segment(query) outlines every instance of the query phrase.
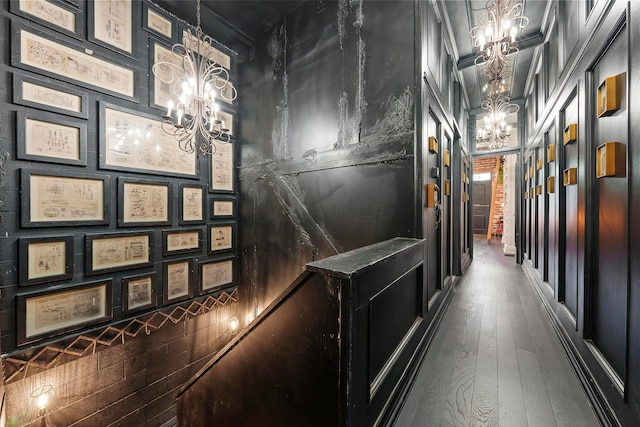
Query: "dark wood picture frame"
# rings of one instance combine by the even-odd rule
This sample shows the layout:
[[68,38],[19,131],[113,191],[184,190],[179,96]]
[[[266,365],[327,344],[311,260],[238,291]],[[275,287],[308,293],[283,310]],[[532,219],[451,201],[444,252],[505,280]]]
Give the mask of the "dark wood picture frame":
[[[156,36],[168,41],[173,41],[176,37],[178,26],[176,20],[171,18],[163,11],[155,7],[151,3],[144,1],[146,2],[142,2],[142,25],[143,29]],[[149,21],[150,13],[157,15],[159,19],[163,19],[169,21],[171,25],[170,31],[171,35],[169,36],[165,33],[159,30],[155,24]]]
[[198,263],[199,278],[198,285],[199,295],[202,295],[222,290],[235,286],[236,279],[235,264],[235,258],[233,256],[217,259],[204,261]]
[[[34,169],[24,167],[21,171],[21,226],[26,228],[45,227],[57,227],[87,225],[108,225],[110,221],[110,206],[111,180],[109,175],[68,173],[42,168]],[[38,206],[39,199],[38,186],[32,184],[33,177],[40,177],[51,181],[48,189],[55,194],[47,200],[42,199],[42,206]],[[80,198],[84,198],[88,202],[95,199],[96,209],[102,208],[101,218],[95,219],[89,219],[91,215],[87,215],[92,208],[90,204],[83,207],[78,205]],[[96,189],[100,190],[100,194],[94,196],[92,187],[88,187],[89,183],[93,183]],[[41,210],[35,220],[32,215],[34,209]],[[55,182],[56,179],[66,181],[67,187]],[[68,200],[59,201],[61,192]],[[81,215],[86,214],[82,219],[72,219]],[[38,198],[34,201],[34,193]],[[70,192],[74,194],[63,194]]]
[[[87,123],[57,115],[52,113],[33,110],[18,110],[16,116],[17,148],[17,159],[46,162],[49,163],[83,166],[87,166]],[[73,128],[78,130],[77,153],[77,158],[61,157],[55,157],[56,152],[60,153],[64,156],[65,143],[63,134],[59,127]],[[43,128],[47,122],[52,126],[46,136],[46,142],[43,135],[29,135],[27,123],[29,121],[42,123]],[[40,148],[49,149],[52,155],[47,155],[45,150],[40,154],[33,153]],[[37,143],[41,143],[41,148],[33,145]]]
[[[130,22],[128,22],[130,33],[128,42],[130,45],[130,50],[118,46],[103,39],[99,38],[96,34],[96,29],[100,26],[100,22],[97,22],[98,16],[96,16],[96,1],[87,1],[87,40],[95,44],[123,55],[134,60],[137,60],[135,53],[137,49],[137,31],[140,20],[139,15],[140,7],[134,7],[136,0],[128,0],[129,6],[129,16]],[[122,27],[121,22],[112,22],[110,18],[103,26],[107,32],[112,33],[113,37],[117,39],[118,29]]]
[[[57,236],[20,238],[18,242],[19,276],[19,286],[26,286],[72,279],[74,271],[74,262],[73,258],[74,250],[74,235]],[[48,270],[52,270],[51,274],[47,274]],[[62,243],[64,249],[60,248]],[[36,257],[39,259],[32,259]]]
[[[117,121],[123,122],[120,118],[130,115],[132,120],[141,118],[157,122],[158,127],[157,132],[163,132],[161,129],[162,118],[158,115],[150,114],[127,108],[114,104],[103,102],[99,102],[99,168],[101,169],[140,173],[154,175],[160,175],[164,177],[176,177],[192,179],[199,179],[200,175],[200,162],[197,153],[189,154],[179,150],[177,141],[167,139],[167,143],[175,144],[175,152],[170,152],[166,155],[173,158],[176,163],[174,165],[185,163],[186,156],[193,156],[193,173],[180,172],[159,166],[158,158],[153,162],[149,163],[150,166],[145,168],[122,164],[109,163],[109,150],[118,148],[113,146],[114,142],[110,140],[110,136],[106,128],[108,120],[108,110],[121,114]],[[129,129],[122,128],[121,131],[128,131]],[[121,125],[127,127],[128,123]],[[120,128],[115,130],[119,132]]]
[[[204,245],[204,230],[205,229],[202,227],[197,228],[162,230],[162,252],[163,256],[180,255],[190,253],[202,253]],[[194,236],[196,240],[197,246],[192,246]],[[174,242],[172,239],[180,239]],[[197,233],[197,237],[193,235]]]
[[[206,220],[205,209],[206,203],[205,205],[207,191],[205,185],[199,184],[180,183],[179,188],[180,208],[179,225],[204,224]],[[200,193],[198,197],[198,192]]]
[[[122,177],[118,177],[118,218],[117,222],[119,227],[151,226],[160,225],[170,225],[173,217],[172,204],[172,190],[173,186],[170,181],[159,181],[144,179]],[[145,215],[151,215],[152,212],[160,210],[164,211],[164,219],[160,219],[150,216],[148,220],[145,220]],[[156,194],[147,194],[148,191],[152,191],[155,186]],[[133,187],[128,189],[129,185],[138,185],[137,189]],[[128,200],[132,195],[136,199]],[[140,218],[139,220],[133,220],[136,216]]]
[[208,255],[223,253],[236,250],[236,223],[234,222],[224,221],[226,222],[218,222],[209,224],[207,229],[208,251]]
[[[85,235],[85,275],[110,274],[111,272],[151,267],[154,261],[154,233],[150,231],[138,231],[133,232],[90,234]],[[146,236],[146,247],[142,245],[144,241]]]
[[237,200],[234,196],[226,195],[216,195],[210,199],[209,208],[209,219],[213,220],[224,219],[229,219],[237,217]]
[[[83,119],[88,119],[89,114],[88,93],[68,84],[51,80],[24,74],[19,74],[13,73],[13,103],[36,109],[43,110]],[[25,98],[24,87],[25,83],[64,93],[80,99],[80,111],[65,108],[62,106],[55,106],[31,100]],[[58,99],[62,103],[64,100]]]
[[[42,16],[39,16],[21,8],[21,0],[10,0],[9,5],[10,12],[16,15],[21,16],[29,20],[61,33],[79,40],[85,40],[85,21],[84,10],[66,3],[58,1],[54,2],[48,1],[51,8],[50,10],[41,10]],[[74,15],[74,30],[65,27],[63,22],[65,12]],[[77,6],[78,2],[72,2]],[[57,19],[59,23],[55,23]]]
[[[193,258],[183,258],[178,260],[166,261],[163,264],[163,305],[166,305],[186,300],[193,297],[193,285],[196,280],[196,273],[194,267],[195,262]],[[186,286],[179,281],[184,282],[186,280]]]
[[[136,88],[139,84],[139,72],[129,63],[121,61],[116,63],[109,57],[97,51],[86,54],[86,46],[77,40],[69,39],[62,35],[47,31],[17,20],[11,20],[11,65],[24,70],[59,80],[63,80],[76,85],[137,103]],[[129,87],[118,90],[114,88],[104,87],[95,82],[85,81],[76,76],[71,76],[59,73],[44,64],[34,65],[23,61],[21,48],[22,42],[22,30],[45,41],[50,44],[55,44],[64,49],[72,50],[73,54],[85,61],[101,62],[107,64],[114,69],[130,77],[131,83]]]
[[[112,278],[60,289],[42,291],[34,293],[17,295],[16,300],[17,322],[17,342],[18,346],[80,330],[93,325],[106,322],[113,318],[113,311]],[[63,322],[64,318],[74,319]],[[51,322],[47,327],[46,322]]]
[[[157,272],[153,272],[132,276],[122,278],[122,311],[123,315],[128,315],[157,308],[157,299],[156,292],[158,277]],[[136,300],[143,300],[136,302]],[[144,295],[148,295],[148,298]]]

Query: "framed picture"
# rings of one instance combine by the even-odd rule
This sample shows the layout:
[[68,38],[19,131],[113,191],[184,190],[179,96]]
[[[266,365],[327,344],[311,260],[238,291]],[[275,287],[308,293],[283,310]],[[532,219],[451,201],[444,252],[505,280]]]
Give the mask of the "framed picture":
[[193,228],[195,229],[175,230],[163,230],[163,243],[163,256],[175,255],[189,253],[197,253],[202,251],[203,245],[203,228]]
[[[68,40],[62,37],[13,20],[11,30],[11,61],[12,65],[22,69],[58,79],[72,82],[86,88],[95,89],[101,92],[137,102],[134,92],[137,78],[132,66],[128,64],[115,64],[97,52],[85,53],[86,48],[78,41]],[[107,4],[111,2],[97,2]]]
[[152,34],[162,37],[169,41],[171,41],[174,37],[174,30],[175,26],[170,18],[163,12],[146,2],[143,2],[142,16],[143,28]]
[[77,88],[60,82],[55,83],[51,80],[47,80],[25,75],[13,74],[13,103],[42,110],[46,110],[79,118],[87,119],[89,114],[88,99],[88,93]]
[[181,209],[180,224],[184,225],[189,224],[202,224],[205,220],[204,212],[205,196],[205,185],[200,185],[188,184],[180,183],[181,205]]
[[59,335],[72,331],[79,330],[94,324],[106,322],[112,318],[112,279],[103,280],[57,291],[48,290],[36,293],[16,296],[17,306],[17,341],[18,345],[26,344],[34,341]]
[[109,197],[105,198],[105,194],[110,194],[110,177],[103,175],[92,175],[73,173],[72,176],[55,171],[50,172],[40,169],[21,169],[21,226],[26,227],[42,227],[88,225],[109,225]]
[[219,260],[203,262],[199,263],[199,293],[200,295],[220,290],[232,286],[234,283],[234,264],[233,257]]
[[83,40],[85,35],[84,30],[84,24],[85,20],[83,11],[79,9],[58,1],[40,0],[10,0],[10,11],[14,14],[19,15],[64,34],[78,39]]
[[153,265],[153,234],[150,232],[117,233],[86,235],[85,240],[85,252],[86,262],[85,275],[89,275],[104,274],[128,269],[148,267]]
[[215,253],[229,251],[234,249],[235,229],[235,224],[231,223],[225,223],[221,224],[213,224],[209,225],[209,249],[208,254],[213,254]]
[[[202,41],[201,44],[201,51],[210,58],[217,64],[229,71],[231,71],[231,56],[225,52],[226,48],[220,44],[213,45]],[[193,46],[197,45],[197,38],[195,34],[195,30],[192,30],[186,27],[182,27],[180,37],[180,42],[186,45],[189,44]]]
[[18,159],[48,162],[53,163],[86,166],[87,162],[87,124],[58,116],[54,114],[29,110],[25,111],[19,110],[17,114],[17,155]]
[[[174,106],[179,103],[179,98],[175,95],[176,91],[175,84],[181,84],[181,82],[172,77],[182,68],[182,58],[172,52],[171,46],[160,43],[150,38],[149,44],[150,50],[149,57],[151,58],[149,74],[150,102],[149,106],[167,110],[170,101]],[[177,87],[178,93],[182,93],[180,87]],[[159,64],[156,68],[154,73],[154,64]]]
[[215,151],[211,156],[210,192],[221,192],[232,193],[234,190],[234,182],[235,178],[234,167],[234,149],[232,143],[214,142]]
[[118,226],[170,225],[171,221],[171,183],[167,181],[153,181],[119,177],[118,182]]
[[150,174],[191,178],[199,178],[197,153],[186,153],[180,149],[177,142],[173,137],[162,130],[162,123],[160,117],[142,113],[111,104],[101,102],[99,106],[99,143],[100,147],[99,160],[99,168],[104,169],[140,172]]
[[157,308],[157,303],[156,292],[157,276],[156,272],[141,275],[126,277],[122,279],[122,312],[126,315],[150,309]]
[[25,238],[19,239],[18,247],[19,263],[19,286],[24,286],[66,280],[70,280],[73,276],[74,235],[32,238]]
[[88,8],[88,40],[115,51],[135,59],[132,54],[135,50],[134,42],[135,38],[133,32],[133,21],[138,22],[137,15],[134,10],[132,0],[109,0],[107,1],[91,1],[87,2]]
[[163,303],[164,305],[185,300],[192,297],[192,285],[195,281],[194,261],[192,257],[180,260],[163,262]]
[[232,218],[236,216],[236,202],[235,198],[228,197],[222,196],[217,196],[211,199],[209,212],[210,212],[209,218],[214,220],[217,219],[221,219]]

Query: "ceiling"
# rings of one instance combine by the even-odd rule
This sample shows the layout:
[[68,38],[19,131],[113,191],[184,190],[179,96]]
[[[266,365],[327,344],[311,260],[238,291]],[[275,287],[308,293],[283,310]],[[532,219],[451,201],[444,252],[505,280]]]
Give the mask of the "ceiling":
[[[202,0],[202,26],[204,31],[239,53],[240,62],[250,54],[251,47],[260,36],[274,27],[278,21],[305,2],[305,0]],[[445,6],[441,9],[447,15],[456,47],[458,67],[461,73],[471,109],[479,108],[483,98],[483,87],[486,82],[480,66],[474,66],[474,53],[469,36],[470,29],[476,25],[478,16],[487,4],[486,0],[437,0]],[[520,50],[512,64],[512,73],[506,78],[510,79],[512,100],[523,98],[525,86],[535,47],[543,42],[541,31],[547,0],[520,0],[524,7],[524,15],[529,18],[529,24],[518,38],[518,46]],[[190,22],[196,22],[195,0],[155,0],[160,6]]]

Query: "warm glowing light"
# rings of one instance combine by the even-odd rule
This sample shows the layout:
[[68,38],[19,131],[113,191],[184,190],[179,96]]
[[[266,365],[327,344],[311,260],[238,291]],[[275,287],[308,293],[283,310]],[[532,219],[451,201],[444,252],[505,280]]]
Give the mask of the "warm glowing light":
[[238,318],[234,316],[229,321],[229,327],[232,331],[236,331],[239,327],[239,322]]

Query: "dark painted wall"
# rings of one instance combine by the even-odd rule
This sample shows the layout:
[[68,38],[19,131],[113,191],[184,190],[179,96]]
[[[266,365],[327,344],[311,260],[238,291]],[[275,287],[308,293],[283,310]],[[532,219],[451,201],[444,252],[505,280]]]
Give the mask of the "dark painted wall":
[[[640,256],[637,228],[633,222],[640,186],[637,164],[640,160],[635,139],[640,130],[639,103],[636,95],[640,89],[640,59],[634,54],[640,47],[637,27],[640,22],[640,6],[637,2],[615,1],[595,3],[592,10],[587,10],[587,2],[559,2],[551,10],[553,27],[545,30],[562,36],[558,41],[550,40],[544,47],[541,73],[550,79],[536,79],[527,101],[528,136],[526,156],[539,154],[545,143],[556,143],[555,162],[545,162],[545,176],[556,176],[554,193],[547,194],[545,210],[528,209],[534,217],[526,220],[532,225],[525,228],[525,242],[536,241],[534,224],[547,224],[543,245],[538,242],[541,259],[548,259],[548,275],[532,274],[540,284],[540,289],[582,364],[583,373],[589,371],[597,385],[593,394],[602,404],[602,408],[611,408],[622,425],[636,425],[640,416],[640,348],[638,344],[640,303],[638,288],[640,273],[634,260]],[[596,178],[596,147],[607,141],[621,142],[625,155],[618,165],[625,170],[621,177]],[[605,78],[621,74],[619,82],[620,109],[605,118],[597,116],[598,88]],[[577,140],[563,145],[563,130],[571,123],[577,124]],[[563,187],[562,174],[567,168],[577,168],[577,183]],[[537,267],[533,256],[524,265],[531,270]],[[539,96],[545,90],[549,97]]]
[[255,58],[242,67],[240,75],[240,96],[243,100],[240,110],[241,156],[240,164],[241,222],[243,226],[240,232],[242,296],[250,317],[263,309],[300,273],[306,262],[397,236],[416,236],[414,169],[414,128],[416,77],[411,64],[415,59],[413,7],[399,7],[399,2],[341,2],[309,2],[295,11],[257,42]]

